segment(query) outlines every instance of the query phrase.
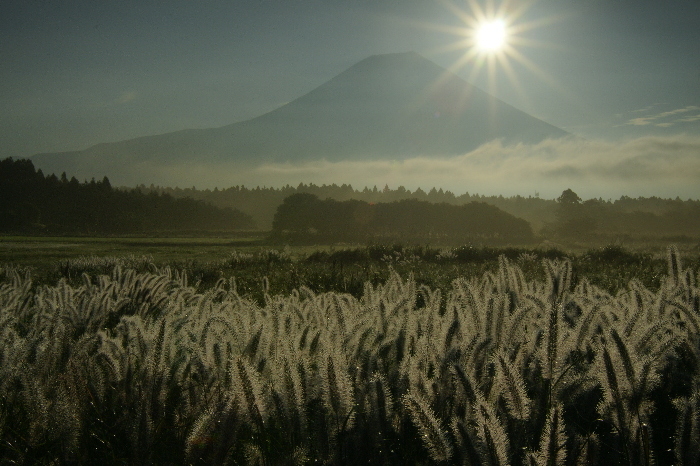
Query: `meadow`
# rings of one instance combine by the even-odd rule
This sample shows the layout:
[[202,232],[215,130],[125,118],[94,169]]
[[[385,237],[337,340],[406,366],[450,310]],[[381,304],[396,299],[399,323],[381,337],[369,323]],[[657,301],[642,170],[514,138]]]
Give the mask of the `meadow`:
[[633,251],[614,246],[577,252],[551,248],[507,248],[383,245],[311,248],[270,248],[254,238],[161,239],[5,238],[0,245],[0,456],[9,464],[60,464],[101,462],[107,464],[573,464],[697,464],[700,458],[700,300],[698,254],[677,249]]
[[[615,292],[634,278],[651,288],[658,288],[666,271],[666,244],[655,242],[637,244],[632,248],[611,245],[542,243],[537,248],[531,245],[500,247],[477,246],[441,247],[411,244],[353,244],[286,246],[269,243],[265,232],[242,232],[223,236],[204,236],[54,237],[0,236],[0,264],[30,271],[34,283],[53,284],[61,278],[79,279],[83,272],[108,274],[116,264],[146,272],[151,265],[162,267],[167,266],[187,272],[191,282],[198,282],[201,291],[214,284],[218,279],[235,277],[240,292],[248,294],[260,302],[262,295],[261,282],[266,279],[273,294],[287,294],[303,285],[317,292],[330,291],[348,292],[359,298],[367,280],[377,284],[388,279],[392,270],[403,276],[413,274],[417,281],[428,286],[447,289],[455,278],[477,276],[497,270],[499,255],[517,262],[528,277],[543,279],[541,259],[567,259],[573,263],[574,278],[583,274],[593,283],[609,292]],[[690,268],[700,265],[698,250],[691,244],[678,243],[678,247]]]

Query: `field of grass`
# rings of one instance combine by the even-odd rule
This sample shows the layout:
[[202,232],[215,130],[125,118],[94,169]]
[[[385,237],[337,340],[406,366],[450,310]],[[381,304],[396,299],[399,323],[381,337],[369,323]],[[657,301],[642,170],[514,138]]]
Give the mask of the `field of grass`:
[[547,248],[439,248],[393,245],[310,248],[272,248],[259,242],[225,239],[177,239],[3,238],[0,267],[0,457],[13,464],[239,464],[262,465],[293,464],[567,464],[698,464],[700,417],[700,261],[697,254],[677,250],[636,252],[613,246],[578,252]]
[[[306,286],[317,292],[328,291],[348,292],[359,298],[367,280],[375,284],[385,281],[394,270],[404,276],[413,275],[419,284],[446,289],[455,278],[478,276],[497,269],[500,254],[519,264],[528,277],[542,278],[541,259],[569,259],[573,266],[575,280],[578,275],[586,276],[593,283],[610,292],[615,292],[634,278],[650,288],[658,288],[666,269],[666,245],[651,243],[635,250],[614,246],[587,248],[580,245],[564,245],[546,242],[536,247],[442,247],[399,245],[273,246],[266,244],[264,234],[255,233],[233,237],[0,237],[0,264],[30,269],[35,283],[53,284],[62,277],[76,280],[83,272],[108,274],[116,263],[146,271],[149,264],[186,270],[192,283],[199,282],[202,289],[212,285],[220,278],[236,278],[240,293],[262,299],[260,283],[266,278],[272,293],[289,293],[301,286]],[[679,250],[690,267],[700,264],[700,250],[683,244]]]
[[165,262],[187,258],[205,260],[218,258],[226,249],[237,248],[248,248],[261,243],[263,236],[252,234],[235,237],[56,237],[0,236],[0,261],[39,266],[47,262],[73,259],[83,256],[94,256],[151,255],[155,261]]

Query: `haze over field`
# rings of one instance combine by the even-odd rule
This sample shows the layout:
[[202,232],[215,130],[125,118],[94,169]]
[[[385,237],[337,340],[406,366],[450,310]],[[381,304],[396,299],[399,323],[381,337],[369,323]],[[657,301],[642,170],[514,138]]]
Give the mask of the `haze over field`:
[[[138,183],[222,188],[236,184],[277,186],[302,182],[442,188],[488,194],[535,194],[554,198],[568,186],[585,197],[653,196],[700,198],[700,59],[698,55],[700,4],[689,1],[602,1],[589,4],[567,0],[489,2],[467,1],[310,1],[104,2],[25,2],[10,0],[0,5],[0,107],[0,157],[28,157],[37,153],[86,151],[80,158],[34,158],[36,164],[85,178],[108,175],[114,184],[134,185]],[[379,55],[387,67],[367,81],[357,69]],[[504,38],[481,38],[481,25],[501,19]],[[495,131],[494,114],[508,121]],[[389,66],[389,56],[411,62]],[[332,113],[319,108],[332,101]]]

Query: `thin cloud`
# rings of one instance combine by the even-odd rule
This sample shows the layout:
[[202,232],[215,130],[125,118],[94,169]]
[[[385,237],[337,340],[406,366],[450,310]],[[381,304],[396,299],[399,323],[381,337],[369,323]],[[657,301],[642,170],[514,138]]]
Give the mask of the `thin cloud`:
[[[670,127],[677,123],[691,122],[698,121],[700,118],[676,118],[669,121],[668,119],[675,116],[694,111],[700,110],[698,106],[691,105],[685,107],[646,116],[633,118],[627,121],[625,125],[639,126],[654,125],[658,127]],[[653,106],[646,109],[637,110],[632,113],[643,112],[653,109]],[[658,121],[660,120],[667,120],[665,121]]]
[[642,117],[638,118],[630,119],[627,123],[628,125],[641,126],[648,125],[652,123],[655,118],[653,117]]
[[133,91],[124,91],[115,101],[115,103],[120,104],[122,104],[135,100],[137,96],[137,93]]
[[695,106],[688,106],[686,107],[661,113],[658,116],[658,118],[663,118],[674,115],[684,113],[691,111],[700,109],[699,107]]
[[564,189],[571,188],[583,198],[618,198],[622,195],[672,197],[700,199],[700,136],[680,135],[671,137],[645,137],[619,142],[573,138],[545,141],[538,144],[504,145],[497,140],[460,156],[424,156],[401,160],[314,161],[290,163],[269,163],[252,166],[243,166],[234,162],[207,164],[197,162],[160,164],[144,161],[127,173],[118,161],[113,161],[115,167],[96,166],[77,173],[79,179],[101,176],[121,171],[122,176],[110,177],[114,185],[129,186],[152,183],[169,186],[225,189],[234,185],[280,187],[302,183],[327,184],[350,184],[357,189],[388,184],[392,188],[402,186],[410,190],[440,187],[458,194],[466,192],[490,195],[529,195],[539,192],[543,198],[556,198]]
[[683,118],[677,120],[675,121],[682,122],[691,122],[700,121],[700,114],[689,117]]
[[533,145],[522,144],[506,146],[497,141],[485,145],[465,155],[454,157],[418,157],[400,161],[367,160],[363,161],[289,163],[285,164],[265,164],[251,170],[249,179],[265,180],[266,185],[281,185],[292,182],[337,183],[349,183],[356,187],[388,184],[395,187],[401,185],[413,190],[417,188],[443,187],[457,193],[468,191],[488,194],[523,195],[537,191],[556,197],[566,187],[578,186],[582,193],[589,197],[630,195],[700,197],[700,189],[697,182],[700,176],[700,137],[681,136],[672,138],[648,137],[617,143],[572,138],[546,141]]
[[650,111],[654,108],[657,107],[663,104],[658,103],[657,104],[653,104],[647,107],[631,111],[631,113],[645,113]]

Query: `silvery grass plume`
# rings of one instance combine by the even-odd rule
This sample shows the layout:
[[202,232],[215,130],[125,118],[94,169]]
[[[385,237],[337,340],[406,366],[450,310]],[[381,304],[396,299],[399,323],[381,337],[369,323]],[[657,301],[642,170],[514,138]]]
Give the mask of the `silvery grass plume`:
[[[188,285],[187,274],[166,268],[142,272],[116,267],[108,274],[49,286],[34,286],[29,275],[4,271],[0,283],[0,454],[18,463],[94,461],[145,463],[269,464],[322,462],[338,464],[373,460],[393,465],[421,461],[473,464],[584,463],[599,457],[636,464],[665,460],[659,445],[675,448],[676,461],[691,465],[698,458],[692,440],[696,435],[698,371],[700,367],[700,302],[695,274],[683,267],[673,248],[669,254],[670,275],[655,292],[634,281],[612,296],[582,279],[572,289],[570,263],[544,262],[546,280],[526,280],[517,266],[501,258],[498,272],[454,280],[451,290],[433,290],[393,273],[384,285],[366,285],[362,299],[339,293],[315,293],[303,287],[289,296],[272,296],[267,288],[262,306],[238,295],[234,280],[221,280],[203,293]],[[675,447],[661,435],[674,435],[665,424],[675,426]],[[674,411],[661,394],[675,393]]]
[[307,435],[308,428],[307,407],[309,381],[305,380],[306,374],[305,367],[309,364],[304,364],[296,353],[288,351],[275,362],[272,375],[273,385],[272,389],[277,412],[284,414],[282,419],[289,423],[288,431],[291,435],[303,438]]
[[491,466],[505,466],[511,464],[510,442],[502,423],[492,405],[482,396],[478,394],[476,403],[474,407],[474,417],[476,425],[476,429],[480,444],[479,452],[481,457],[482,463]]
[[700,390],[697,385],[689,397],[674,399],[674,404],[678,413],[678,417],[676,427],[674,447],[675,457],[679,465],[684,466],[694,465],[700,463],[700,443],[697,442],[700,437]]
[[507,358],[501,351],[494,356],[494,360],[496,375],[496,381],[492,389],[500,394],[506,405],[509,413],[513,418],[522,421],[528,420],[530,413],[530,405],[531,401],[527,395],[525,383],[521,374],[517,366]]
[[237,358],[231,361],[230,371],[234,380],[234,388],[237,398],[241,400],[242,410],[241,414],[245,417],[258,432],[264,431],[269,414],[267,402],[259,374],[255,370],[249,363],[242,358]]
[[528,457],[528,464],[535,466],[554,466],[561,465],[566,463],[567,455],[566,446],[567,438],[563,415],[563,407],[558,404],[550,410],[541,438],[537,452],[531,453]]
[[432,459],[436,462],[447,462],[452,456],[452,447],[442,427],[433,412],[424,399],[416,395],[408,394],[403,397],[404,406],[407,410],[414,425],[417,429],[421,437],[422,442]]
[[144,270],[153,272],[157,270],[155,266],[153,257],[149,255],[139,255],[129,254],[122,256],[81,256],[74,258],[63,260],[57,263],[57,267],[61,275],[70,279],[79,277],[84,273],[89,271],[92,274],[98,274],[109,275],[116,266],[122,269]]
[[353,385],[346,366],[345,357],[339,349],[331,349],[321,360],[320,373],[323,401],[331,422],[330,426],[336,437],[343,432],[352,428],[356,414],[356,408]]
[[653,393],[662,382],[662,374],[679,347],[686,345],[682,329],[692,327],[697,318],[683,301],[689,294],[677,292],[678,288],[692,288],[692,284],[681,280],[681,265],[672,248],[669,257],[670,276],[656,295],[644,289],[638,282],[632,281],[627,292],[622,292],[616,300],[615,306],[602,307],[599,313],[608,328],[593,336],[600,342],[596,355],[595,374],[604,392],[604,397],[598,408],[602,416],[614,425],[617,432],[623,459],[630,464],[648,464],[654,460],[650,450],[650,444],[653,440],[653,431],[649,428],[654,410]]

